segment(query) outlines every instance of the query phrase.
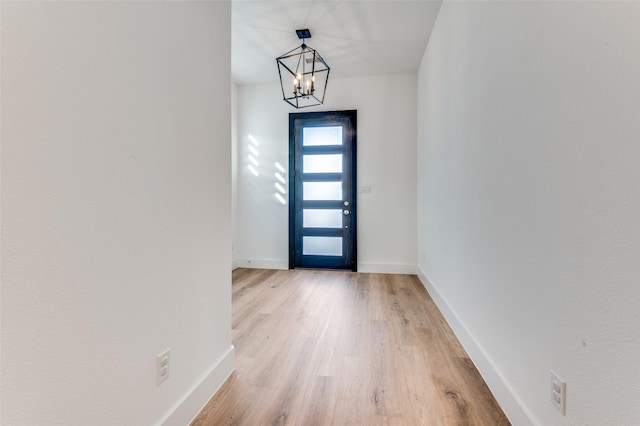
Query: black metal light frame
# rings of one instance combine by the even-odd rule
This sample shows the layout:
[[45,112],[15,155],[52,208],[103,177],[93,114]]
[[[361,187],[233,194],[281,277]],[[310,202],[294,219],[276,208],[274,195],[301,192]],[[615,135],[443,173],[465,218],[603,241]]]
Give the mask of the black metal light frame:
[[[295,32],[302,41],[302,45],[276,58],[282,91],[283,99],[292,106],[297,109],[320,105],[324,103],[330,68],[324,59],[317,51],[306,44],[304,39],[312,37],[308,29],[296,30]],[[290,83],[285,82],[288,76]],[[289,89],[284,88],[289,85]]]

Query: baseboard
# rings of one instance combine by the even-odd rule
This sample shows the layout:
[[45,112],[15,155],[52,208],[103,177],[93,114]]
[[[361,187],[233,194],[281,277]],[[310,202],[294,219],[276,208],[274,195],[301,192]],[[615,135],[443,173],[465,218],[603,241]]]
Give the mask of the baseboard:
[[234,269],[239,267],[243,268],[264,269],[272,269],[285,270],[289,269],[289,265],[288,260],[276,259],[237,259],[234,263]]
[[454,310],[429,279],[422,269],[418,267],[418,277],[436,304],[449,325],[485,381],[499,404],[513,425],[538,425],[539,423],[515,392],[497,367],[479,343],[456,314]]
[[358,262],[358,272],[369,273],[379,273],[398,274],[415,275],[417,271],[416,265],[408,264],[392,264],[378,263],[362,262]]
[[[358,272],[369,273],[377,273],[400,274],[414,275],[418,272],[415,264],[392,264],[363,262],[358,262]],[[240,268],[269,269],[285,270],[289,269],[289,264],[288,260],[276,259],[237,259],[232,262],[233,269]]]
[[241,267],[239,261],[237,259],[233,259],[235,260],[232,260],[232,271],[240,267]]
[[162,426],[184,426],[190,424],[206,404],[228,378],[234,369],[234,357],[235,347],[231,345],[227,352],[221,356],[204,376],[187,394],[174,408],[161,423]]

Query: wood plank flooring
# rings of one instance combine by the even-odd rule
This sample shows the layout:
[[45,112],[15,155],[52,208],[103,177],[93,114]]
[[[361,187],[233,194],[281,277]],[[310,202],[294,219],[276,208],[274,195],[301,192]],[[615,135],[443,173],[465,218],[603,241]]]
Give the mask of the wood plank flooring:
[[233,272],[233,342],[236,347],[236,370],[196,418],[191,425],[446,425],[510,425],[479,374],[416,276],[356,273],[337,271],[293,270],[289,271],[238,269]]

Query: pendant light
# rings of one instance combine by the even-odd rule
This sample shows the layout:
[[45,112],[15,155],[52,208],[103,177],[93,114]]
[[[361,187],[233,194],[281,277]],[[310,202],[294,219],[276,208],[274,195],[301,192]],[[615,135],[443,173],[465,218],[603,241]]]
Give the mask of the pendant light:
[[276,58],[282,91],[283,100],[298,109],[323,104],[325,96],[330,68],[326,62],[317,51],[306,44],[305,40],[312,37],[308,29],[296,30],[297,37],[302,40],[302,45]]

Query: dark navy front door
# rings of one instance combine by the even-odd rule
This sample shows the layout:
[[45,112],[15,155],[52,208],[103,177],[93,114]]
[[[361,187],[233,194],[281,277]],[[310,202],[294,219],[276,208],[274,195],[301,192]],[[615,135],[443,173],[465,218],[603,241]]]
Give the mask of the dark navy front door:
[[356,111],[292,113],[289,120],[290,140],[290,268],[320,268],[357,270],[356,243]]

